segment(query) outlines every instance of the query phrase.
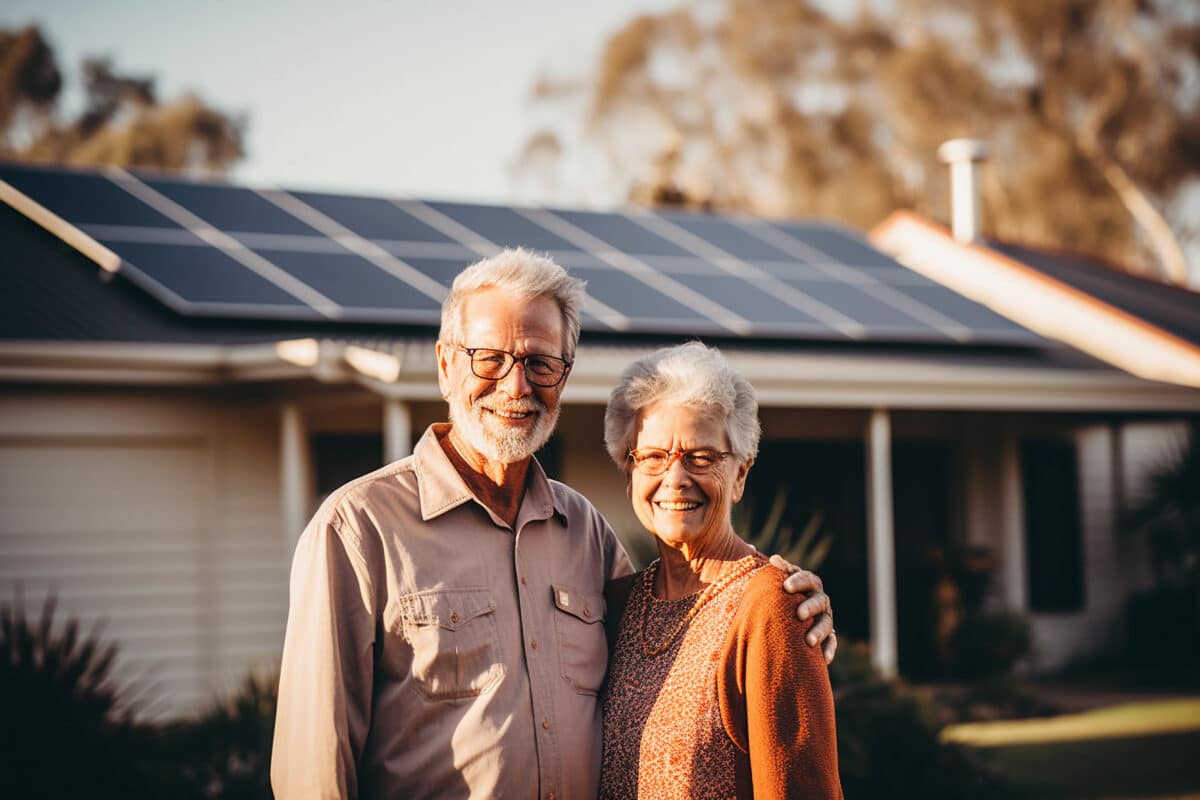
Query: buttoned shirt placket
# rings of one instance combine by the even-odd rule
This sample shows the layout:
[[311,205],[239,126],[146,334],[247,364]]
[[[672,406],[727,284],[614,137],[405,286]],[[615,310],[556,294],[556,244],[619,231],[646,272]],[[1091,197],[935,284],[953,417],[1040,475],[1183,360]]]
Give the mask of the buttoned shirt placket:
[[[558,792],[562,766],[551,687],[550,659],[546,648],[554,646],[549,624],[540,624],[540,617],[548,616],[545,599],[534,597],[529,585],[522,553],[526,550],[537,551],[537,536],[554,535],[545,525],[531,530],[520,522],[514,538],[514,577],[516,581],[524,646],[536,735],[535,739],[539,769],[539,796],[545,800],[554,800]],[[530,560],[533,564],[539,563],[536,555],[531,555]]]

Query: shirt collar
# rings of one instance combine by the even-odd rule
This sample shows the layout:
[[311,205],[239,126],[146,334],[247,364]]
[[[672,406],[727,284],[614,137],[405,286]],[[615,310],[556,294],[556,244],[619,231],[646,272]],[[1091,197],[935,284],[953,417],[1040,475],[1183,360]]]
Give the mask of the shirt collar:
[[[422,519],[427,521],[471,500],[483,505],[473,494],[442,448],[438,438],[449,431],[450,423],[436,423],[428,428],[414,447],[414,462]],[[565,503],[553,487],[537,459],[533,458],[527,473],[525,494],[517,520],[518,529],[525,521],[547,519],[553,514],[557,514],[562,522],[566,523]]]

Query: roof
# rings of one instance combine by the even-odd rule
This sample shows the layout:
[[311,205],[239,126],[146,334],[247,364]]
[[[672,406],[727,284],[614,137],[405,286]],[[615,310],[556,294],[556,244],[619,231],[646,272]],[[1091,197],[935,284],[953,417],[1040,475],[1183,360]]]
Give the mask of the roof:
[[189,318],[434,327],[450,283],[466,264],[512,245],[544,251],[588,283],[583,330],[597,334],[689,336],[843,344],[898,345],[1042,346],[1040,336],[908,269],[869,245],[860,234],[832,223],[642,210],[588,211],[500,206],[253,189],[232,184],[196,182],[116,170],[80,171],[0,163],[0,199],[108,272],[119,275],[170,310]]
[[987,245],[993,250],[1073,287],[1200,347],[1200,294],[1186,288],[1123,272],[1106,262],[1078,254],[997,241],[988,241]]
[[1021,324],[1140,377],[1200,388],[1200,294],[1118,272],[1095,260],[1076,255],[1000,243],[956,241],[947,227],[911,212],[899,211],[872,230],[870,239],[911,269]]
[[[384,395],[405,399],[438,399],[431,358],[436,319],[398,321],[302,316],[215,314],[169,304],[119,258],[114,270],[102,264],[83,230],[0,202],[0,262],[5,290],[0,293],[0,382],[94,385],[220,385],[252,381],[313,380],[323,383],[356,382]],[[617,331],[593,317],[582,338],[579,361],[566,396],[567,402],[602,402],[628,359],[663,344],[700,335],[729,354],[761,389],[763,404],[832,407],[1019,408],[1047,410],[1198,409],[1200,399],[1120,374],[1092,357],[1008,324],[1019,336],[891,336],[884,326],[863,326],[867,334],[855,339],[828,325],[822,337],[804,330],[740,333],[720,326],[696,331],[637,326]],[[776,262],[774,269],[793,265],[806,281],[845,287],[872,285],[936,291],[936,308],[987,324],[999,315],[905,268],[838,229],[837,240],[857,249],[862,265],[817,261]],[[665,276],[687,277],[680,267],[705,268],[681,259],[662,262]],[[586,253],[553,253],[558,258],[578,264]],[[809,226],[804,231],[828,233],[829,227]],[[614,250],[605,257],[618,262],[622,252]],[[716,218],[703,218],[699,230]]]

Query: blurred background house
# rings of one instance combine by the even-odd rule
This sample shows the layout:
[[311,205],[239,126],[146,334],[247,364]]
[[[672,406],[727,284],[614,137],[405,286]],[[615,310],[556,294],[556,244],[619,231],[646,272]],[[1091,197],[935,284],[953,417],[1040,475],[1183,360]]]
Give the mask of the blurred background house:
[[[544,465],[597,501],[637,560],[650,552],[600,440],[603,401],[622,366],[646,349],[696,336],[722,347],[760,390],[765,438],[741,516],[747,536],[818,568],[834,598],[844,643],[832,668],[846,796],[995,797],[1003,788],[974,756],[995,756],[1006,776],[1055,797],[1178,796],[1199,790],[1200,700],[1109,708],[1110,715],[969,724],[1194,691],[1200,655],[1200,146],[1200,29],[1193,3],[991,0],[632,0],[438,4],[170,2],[85,4],[11,0],[0,8],[0,651],[2,796],[263,797],[291,548],[316,503],[341,482],[406,453],[425,425],[444,416],[431,357],[439,302],[458,269],[504,245],[544,249],[590,283],[583,342]],[[55,624],[36,619],[44,596],[59,601]]]
[[[836,599],[842,635],[870,641],[878,668],[918,679],[943,677],[947,666],[937,627],[971,603],[1030,615],[1035,636],[1033,669],[1048,670],[1123,643],[1125,599],[1151,581],[1145,543],[1117,535],[1121,510],[1200,409],[1200,296],[1174,287],[1136,319],[1140,331],[1175,349],[1174,371],[1138,378],[1114,355],[1134,346],[1121,328],[1142,311],[1095,287],[1070,287],[1094,318],[1079,328],[1108,349],[1090,354],[1037,333],[1040,322],[956,284],[933,269],[907,268],[848,229],[825,223],[672,212],[582,212],[275,191],[125,172],[0,166],[8,281],[0,354],[4,412],[0,456],[5,513],[0,538],[0,592],[22,588],[29,603],[52,591],[70,616],[106,622],[106,634],[120,643],[121,675],[157,687],[162,714],[192,710],[278,656],[285,615],[290,550],[320,498],[343,482],[405,454],[423,427],[444,417],[432,360],[440,299],[458,269],[501,246],[541,248],[590,282],[584,335],[557,434],[542,455],[549,471],[592,497],[636,555],[647,551],[618,474],[600,446],[604,401],[623,365],[646,349],[692,335],[722,345],[760,392],[765,438],[749,490],[759,525],[776,492],[787,492],[783,523],[798,529],[819,513],[832,543],[820,569]],[[925,225],[917,230],[963,252],[944,265],[962,272],[993,251]],[[885,224],[875,239],[907,260],[940,251],[929,242],[906,246]],[[1046,282],[1022,289],[1020,307],[1038,310],[1066,287]]]

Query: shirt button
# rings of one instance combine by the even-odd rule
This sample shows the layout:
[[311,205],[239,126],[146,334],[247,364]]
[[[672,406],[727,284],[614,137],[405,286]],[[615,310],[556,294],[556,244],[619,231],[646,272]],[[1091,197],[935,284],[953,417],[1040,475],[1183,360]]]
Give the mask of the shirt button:
[[591,614],[590,610],[586,607],[585,607],[582,612],[584,617],[586,618],[590,618]]
[[451,623],[456,624],[460,620],[456,612],[451,612],[450,619]]
[[526,579],[523,575],[522,577],[521,575],[520,580],[521,585],[526,585],[527,583]]
[[551,727],[551,723],[547,720],[543,720],[542,725],[543,729],[549,730]]
[[555,796],[553,792],[552,792],[548,794],[547,799],[548,800],[555,800]]
[[538,646],[536,640],[531,640],[530,645],[531,650],[536,650]]

